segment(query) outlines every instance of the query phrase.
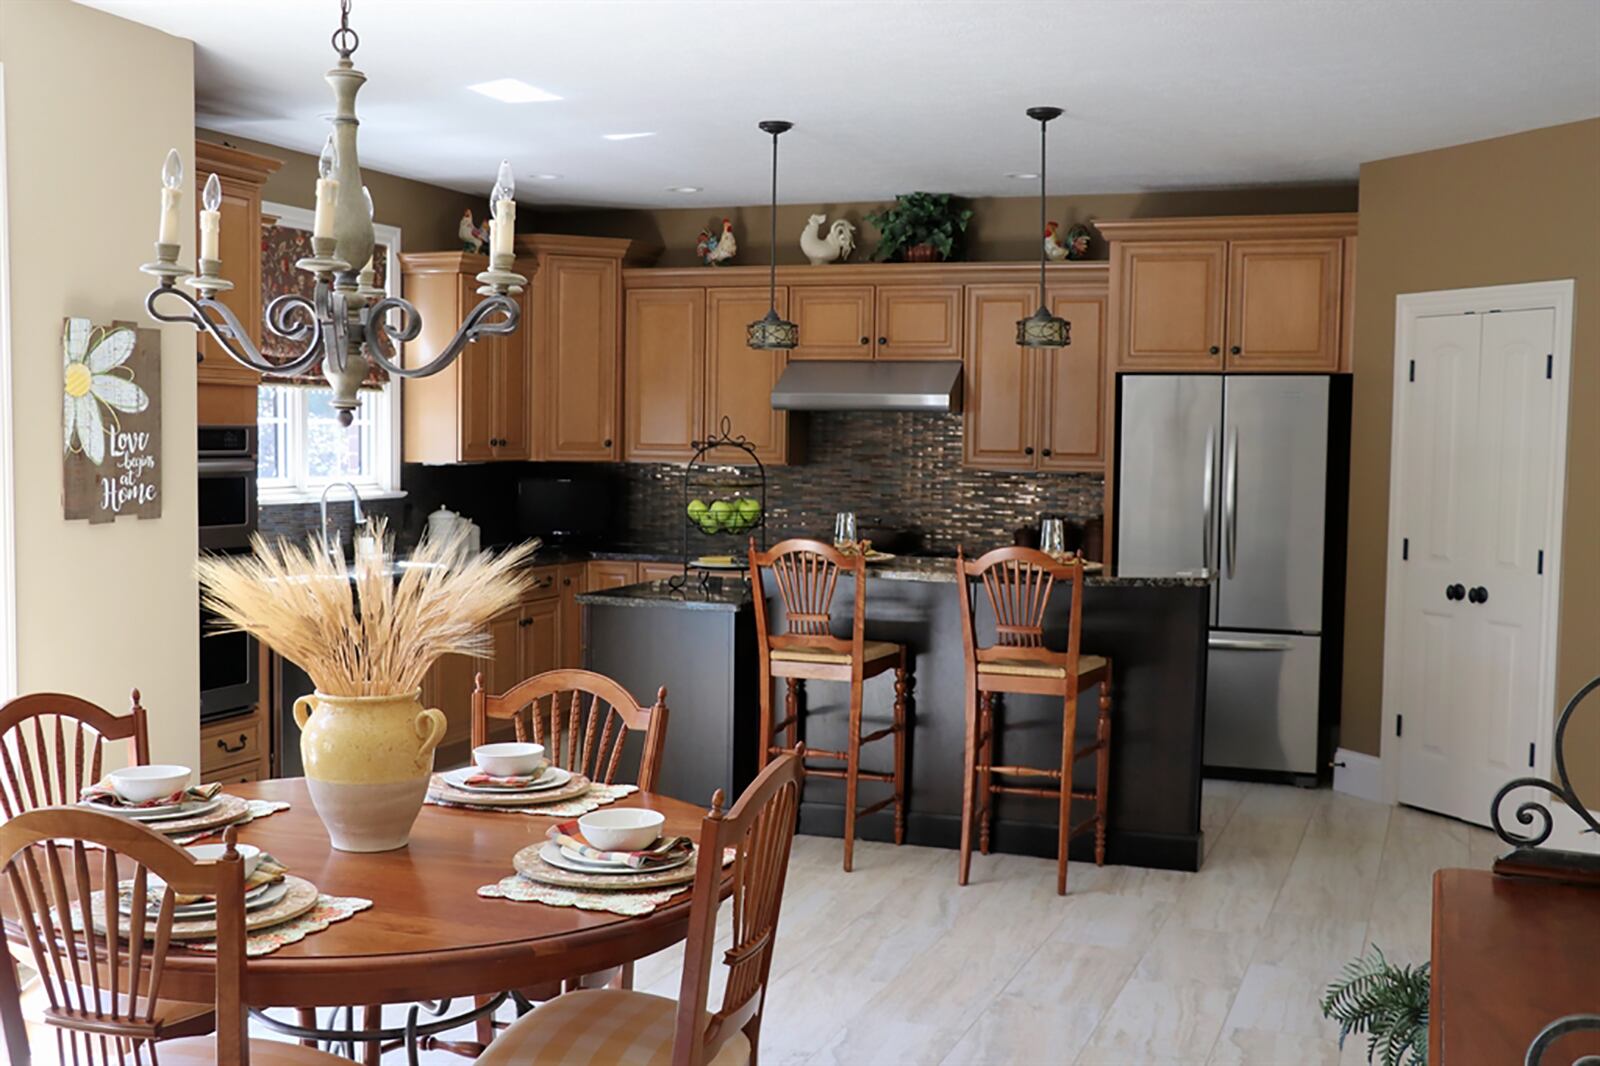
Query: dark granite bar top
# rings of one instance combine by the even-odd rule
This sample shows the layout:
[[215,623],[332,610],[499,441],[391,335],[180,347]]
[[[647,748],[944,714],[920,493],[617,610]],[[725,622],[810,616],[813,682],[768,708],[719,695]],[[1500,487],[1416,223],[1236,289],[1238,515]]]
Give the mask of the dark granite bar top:
[[[881,562],[868,564],[868,576],[888,580],[954,583],[956,578],[954,558],[901,556]],[[1088,573],[1084,583],[1091,587],[1207,587],[1214,582],[1215,578],[1195,575],[1147,576],[1136,577]]]
[[576,599],[579,604],[602,606],[633,606],[640,607],[669,606],[692,610],[735,611],[752,603],[752,598],[746,583],[736,578],[713,578],[703,587],[692,575],[683,588],[673,588],[668,581],[660,580],[578,594]]

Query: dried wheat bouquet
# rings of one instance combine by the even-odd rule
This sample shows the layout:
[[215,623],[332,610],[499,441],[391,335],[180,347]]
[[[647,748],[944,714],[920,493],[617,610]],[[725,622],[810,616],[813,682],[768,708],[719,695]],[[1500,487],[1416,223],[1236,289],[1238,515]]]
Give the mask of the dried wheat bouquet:
[[306,671],[320,692],[334,696],[381,696],[410,694],[419,688],[426,672],[440,656],[459,653],[486,659],[494,653],[487,623],[516,604],[529,583],[525,565],[534,545],[465,557],[465,533],[438,540],[425,538],[403,568],[397,565],[392,537],[381,522],[376,527],[377,549],[351,564],[320,535],[303,544],[255,536],[252,556],[204,556],[197,565],[203,603],[219,617],[219,631],[245,631]]

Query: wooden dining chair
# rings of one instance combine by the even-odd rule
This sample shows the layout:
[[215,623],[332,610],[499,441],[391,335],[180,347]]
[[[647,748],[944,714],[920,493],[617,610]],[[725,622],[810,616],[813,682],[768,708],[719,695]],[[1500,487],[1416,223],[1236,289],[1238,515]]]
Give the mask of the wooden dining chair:
[[[763,1008],[805,767],[802,748],[774,757],[726,815],[722,814],[723,792],[718,789],[701,827],[684,963],[677,1000],[628,990],[604,989],[569,992],[537,1008],[513,1024],[491,1044],[477,1062],[491,1066],[613,1066],[620,1063],[669,1063],[673,1066],[733,1066],[756,1062]],[[720,955],[729,972],[720,1007],[708,1012],[722,890],[729,878],[732,883],[732,942]],[[735,849],[731,868],[715,861],[727,849]]]
[[[246,967],[243,863],[234,848],[237,828],[226,831],[226,855],[216,861],[200,861],[162,835],[128,819],[102,812],[56,807],[23,813],[0,826],[0,864],[7,890],[8,918],[30,953],[46,1002],[42,1021],[55,1035],[57,1063],[91,1066],[159,1061],[171,1066],[206,1063],[227,1066],[324,1066],[345,1061],[296,1045],[248,1040],[243,993]],[[212,895],[218,900],[215,1005],[187,1003],[162,998],[162,984],[171,941],[176,893]],[[20,1066],[31,1063],[14,961],[7,955],[0,984],[0,1012],[11,1063]],[[93,914],[97,889],[115,885],[132,875],[127,942],[90,921],[63,919],[67,914]]]
[[[668,718],[665,686],[658,689],[655,705],[642,707],[621,684],[604,675],[586,670],[560,669],[533,675],[498,696],[486,692],[483,673],[476,674],[471,707],[471,740],[473,748],[489,742],[490,720],[512,720],[517,740],[543,744],[550,763],[605,784],[614,784],[629,733],[643,734],[635,782],[641,791],[653,791],[660,769]],[[568,980],[517,989],[522,999],[534,1002],[551,1000],[565,988],[611,984],[631,989],[634,966],[630,963],[599,974],[575,974]],[[486,1016],[475,1025],[478,1044],[487,1044],[503,1023]],[[435,1046],[467,1055],[475,1054],[479,1048],[465,1042],[437,1042]],[[481,1006],[489,997],[478,997]]]
[[[849,684],[849,718],[844,752],[808,747],[810,757],[844,764],[842,768],[808,767],[809,775],[845,780],[843,870],[852,871],[856,821],[893,804],[894,814],[893,842],[904,843],[906,697],[909,681],[907,652],[903,645],[865,639],[866,565],[863,553],[846,554],[821,541],[795,538],[780,542],[768,551],[758,551],[752,538],[749,553],[760,661],[759,765],[764,767],[771,756],[785,748],[774,743],[774,733],[783,729],[789,750],[799,743],[802,712],[802,683],[808,679]],[[894,674],[893,720],[889,726],[862,735],[864,681],[892,670]],[[832,635],[832,606],[838,579],[843,572],[855,578],[849,638]],[[868,772],[860,768],[862,746],[883,738],[893,738],[893,772]],[[770,572],[786,617],[786,632],[774,633],[763,594],[763,572]],[[856,808],[861,780],[891,784],[891,795],[866,807]],[[773,677],[786,681],[785,718],[773,723]]]
[[132,689],[130,713],[119,716],[79,697],[57,693],[35,693],[18,696],[0,706],[0,813],[7,819],[38,807],[77,802],[82,790],[101,779],[104,741],[129,740],[130,766],[148,762],[148,740],[146,717],[138,689]]
[[[1104,657],[1079,653],[1084,567],[1081,554],[1062,561],[1033,548],[1009,547],[994,550],[970,562],[958,548],[957,568],[966,668],[966,723],[961,834],[958,883],[965,886],[969,879],[973,822],[977,820],[980,852],[989,854],[994,797],[1005,793],[1058,800],[1058,894],[1065,894],[1070,839],[1093,828],[1096,865],[1104,865],[1111,740],[1111,663]],[[993,702],[997,692],[1056,696],[1063,701],[1061,760],[1056,768],[994,764],[995,737],[999,726]],[[1044,641],[1045,613],[1058,583],[1071,595],[1064,651],[1050,651]],[[1078,694],[1097,684],[1100,690],[1095,742],[1079,746],[1076,741]],[[974,614],[975,585],[983,588],[995,621],[995,644],[979,647]],[[1096,756],[1095,787],[1091,790],[1073,789],[1073,767],[1088,755]],[[1093,802],[1093,813],[1076,825],[1070,824],[1071,804],[1074,799]],[[1053,788],[995,782],[996,777],[1053,780]]]
[[602,674],[578,669],[557,669],[525,679],[501,695],[487,693],[482,672],[476,675],[471,707],[471,741],[473,748],[489,742],[490,719],[513,720],[516,740],[544,744],[549,762],[603,784],[614,783],[629,732],[644,734],[635,784],[643,791],[652,791],[659,771],[668,717],[665,687],[659,688],[654,706],[641,706],[621,684]]

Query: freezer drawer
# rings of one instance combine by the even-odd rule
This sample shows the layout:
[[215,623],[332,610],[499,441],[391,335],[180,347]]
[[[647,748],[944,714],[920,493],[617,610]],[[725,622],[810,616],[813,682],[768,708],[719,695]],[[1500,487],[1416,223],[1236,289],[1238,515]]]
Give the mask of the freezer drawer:
[[1212,631],[1209,642],[1207,696],[1203,762],[1208,767],[1317,775],[1321,638],[1264,632]]

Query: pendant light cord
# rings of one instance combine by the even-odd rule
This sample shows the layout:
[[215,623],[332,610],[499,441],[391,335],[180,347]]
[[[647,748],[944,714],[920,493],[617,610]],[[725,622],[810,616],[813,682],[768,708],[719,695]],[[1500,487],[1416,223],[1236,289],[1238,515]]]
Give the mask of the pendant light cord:
[[1046,253],[1043,242],[1043,236],[1046,226],[1046,163],[1047,159],[1046,140],[1047,119],[1041,119],[1041,130],[1040,197],[1038,234],[1040,261],[1040,307],[1044,308],[1047,303],[1045,280]]
[[772,160],[770,226],[769,287],[769,310],[776,314],[775,297],[776,241],[777,173],[778,145],[779,133],[775,131],[772,135]]

